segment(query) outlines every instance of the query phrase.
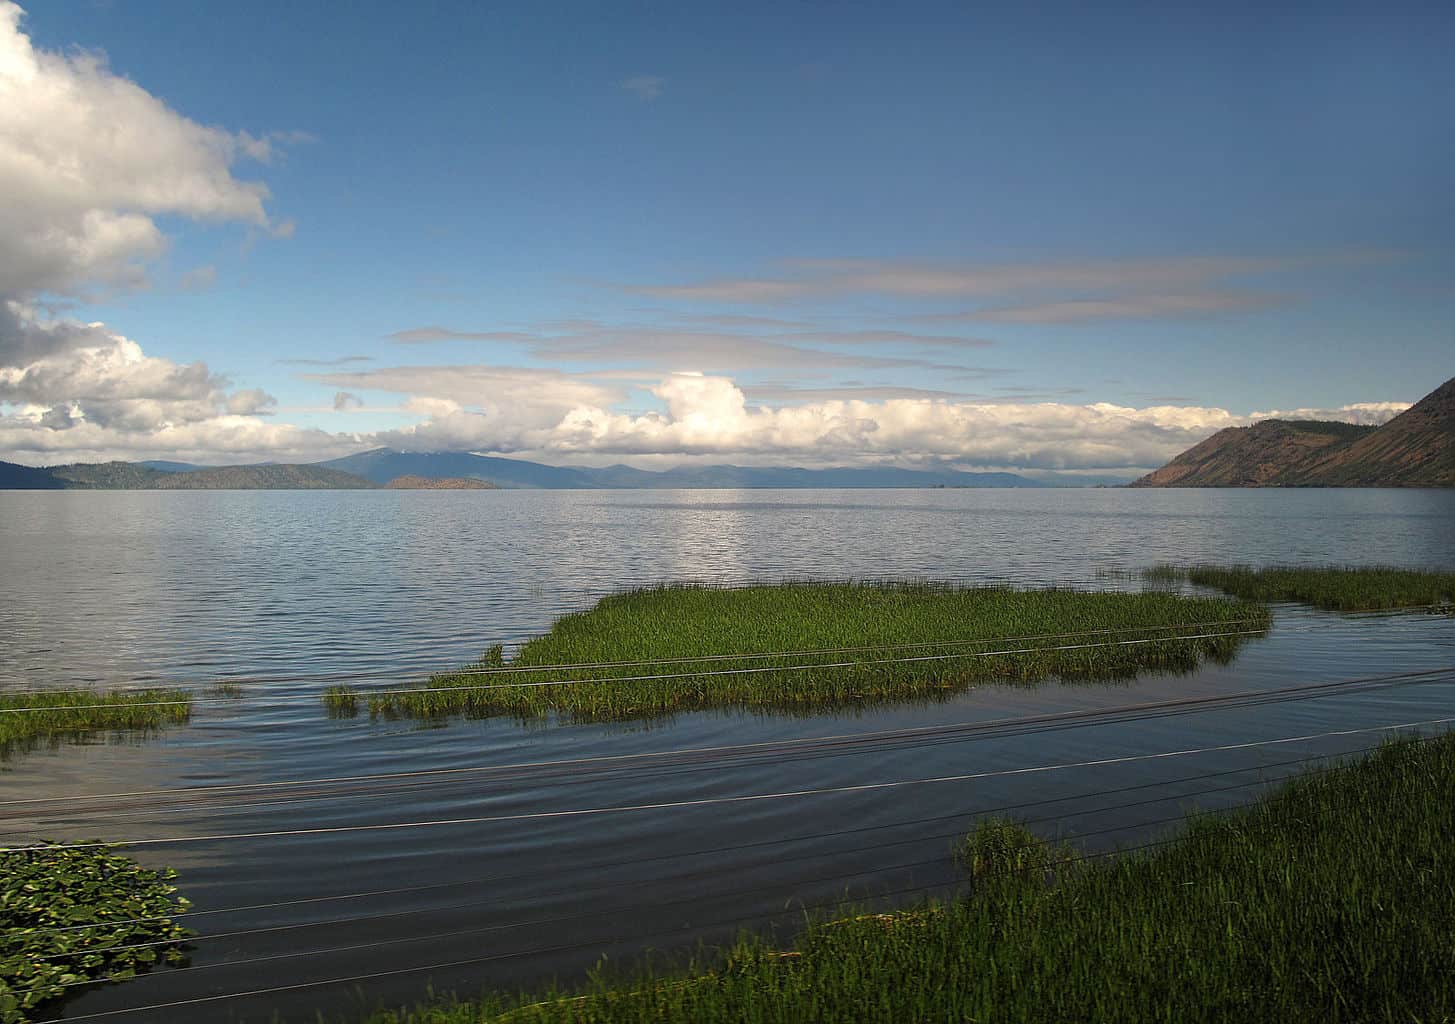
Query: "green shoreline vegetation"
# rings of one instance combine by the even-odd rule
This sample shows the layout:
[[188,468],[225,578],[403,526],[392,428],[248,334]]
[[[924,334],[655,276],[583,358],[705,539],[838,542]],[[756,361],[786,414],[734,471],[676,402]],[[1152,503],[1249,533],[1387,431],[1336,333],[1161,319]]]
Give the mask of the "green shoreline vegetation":
[[631,1024],[635,1022],[962,1021],[1373,1021],[1438,1022],[1455,1015],[1450,936],[1455,933],[1455,865],[1448,839],[1455,831],[1455,733],[1432,740],[1391,740],[1364,758],[1292,779],[1247,808],[1220,815],[1195,815],[1169,844],[1109,858],[1078,860],[1005,821],[986,822],[956,853],[975,880],[965,896],[885,914],[864,913],[810,923],[789,951],[747,934],[724,952],[703,951],[679,969],[647,966],[627,974],[596,973],[581,991],[439,1003],[375,1013],[368,1024]]
[[[524,722],[554,715],[567,722],[650,719],[679,712],[732,707],[808,713],[835,707],[914,698],[936,698],[982,683],[1031,684],[1052,678],[1080,681],[1125,680],[1145,671],[1191,672],[1204,657],[1227,662],[1246,635],[1193,636],[1264,630],[1270,614],[1261,604],[1156,592],[1130,593],[959,587],[929,583],[788,583],[732,588],[680,585],[640,589],[606,597],[590,610],[561,617],[547,634],[528,641],[508,663],[500,647],[491,648],[477,665],[431,677],[426,687],[362,691],[345,684],[324,692],[325,709],[334,717],[351,717],[366,707],[371,717],[511,716]],[[1109,641],[1156,638],[1169,627],[1186,627],[1179,636],[1117,647]],[[791,658],[735,657],[762,652],[832,652]],[[567,680],[563,685],[513,685],[516,679],[528,684]],[[1014,647],[1017,653],[972,654]],[[616,667],[595,667],[604,662],[634,662]],[[1039,637],[1000,645],[998,640]],[[967,657],[940,657],[962,650]],[[522,673],[531,666],[556,666]]]
[[123,692],[107,692],[85,689],[36,693],[0,693],[0,761],[14,753],[31,751],[44,743],[55,749],[64,741],[80,742],[100,732],[128,730],[151,734],[167,726],[187,723],[191,714],[191,693],[166,687]]
[[1161,565],[1142,571],[1143,579],[1173,583],[1181,580],[1221,590],[1240,599],[1263,602],[1286,601],[1305,603],[1324,610],[1347,611],[1369,611],[1444,605],[1455,601],[1455,573],[1387,567],[1324,566],[1320,567],[1275,566],[1260,568],[1239,565],[1225,566],[1203,564],[1189,566]]
[[190,905],[173,884],[175,871],[148,869],[104,844],[78,850],[44,842],[33,849],[0,849],[0,1024],[22,1024],[67,995],[86,990],[89,982],[123,981],[160,964],[185,961],[184,942],[191,933],[170,918],[187,911]]

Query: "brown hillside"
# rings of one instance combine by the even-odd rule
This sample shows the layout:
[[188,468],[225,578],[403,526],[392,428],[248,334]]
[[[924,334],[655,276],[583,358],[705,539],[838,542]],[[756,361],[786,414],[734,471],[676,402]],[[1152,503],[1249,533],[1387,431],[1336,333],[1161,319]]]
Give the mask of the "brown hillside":
[[1393,419],[1378,428],[1331,422],[1267,420],[1246,428],[1226,428],[1173,459],[1167,465],[1136,481],[1132,486],[1235,487],[1281,486],[1402,487],[1455,487],[1455,382],[1454,378]]
[[487,481],[473,478],[432,478],[413,475],[405,475],[393,478],[384,486],[388,489],[417,489],[428,490],[433,489],[456,490],[495,489],[495,485]]
[[[1291,468],[1332,448],[1345,445],[1350,435],[1350,424],[1311,421],[1295,423],[1268,419],[1249,427],[1226,428],[1175,458],[1164,467],[1135,481],[1131,487],[1253,487],[1274,485]],[[1374,428],[1357,428],[1367,432]]]
[[1330,486],[1455,487],[1455,377],[1425,398],[1369,435],[1339,449],[1326,452],[1294,473],[1290,482]]

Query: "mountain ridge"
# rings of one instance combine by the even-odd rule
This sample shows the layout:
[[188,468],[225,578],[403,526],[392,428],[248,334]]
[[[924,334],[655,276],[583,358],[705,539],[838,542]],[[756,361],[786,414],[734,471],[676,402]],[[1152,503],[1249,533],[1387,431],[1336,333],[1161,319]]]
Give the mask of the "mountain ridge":
[[113,461],[106,463],[80,463],[38,468],[0,462],[0,489],[133,490],[263,490],[376,489],[379,485],[361,477],[329,469],[306,465],[273,464],[200,468],[182,471],[164,470],[142,464]]
[[1045,487],[1045,483],[1007,472],[972,473],[959,471],[913,470],[890,467],[850,467],[818,469],[795,467],[746,467],[730,465],[644,470],[619,464],[605,467],[564,467],[462,451],[414,452],[384,447],[314,464],[341,470],[382,483],[399,476],[483,478],[504,489],[670,489],[851,487],[856,488],[914,487]]
[[1396,417],[1377,427],[1338,422],[1267,420],[1245,427],[1225,428],[1129,485],[1138,487],[1455,487],[1455,381],[1453,377]]

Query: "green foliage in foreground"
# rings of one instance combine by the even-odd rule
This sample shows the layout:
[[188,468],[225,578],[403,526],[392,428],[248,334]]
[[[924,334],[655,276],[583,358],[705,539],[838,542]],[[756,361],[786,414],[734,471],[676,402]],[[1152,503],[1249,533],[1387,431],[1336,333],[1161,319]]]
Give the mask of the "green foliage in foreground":
[[[184,959],[181,944],[190,933],[168,917],[188,910],[189,902],[177,895],[173,870],[152,871],[105,847],[86,849],[43,848],[24,852],[0,850],[0,1024],[31,1020],[34,1008],[79,990],[87,981],[126,980],[162,961],[177,962]],[[70,926],[147,918],[158,920],[67,930]],[[165,943],[140,949],[106,949],[147,943]]]
[[186,723],[191,716],[190,693],[182,690],[160,688],[108,693],[87,689],[30,694],[20,693],[0,694],[0,760],[16,752],[28,751],[43,743],[55,747],[63,741],[81,741],[99,732],[129,730],[152,732],[168,725]]
[[[767,584],[733,589],[696,586],[656,587],[606,597],[590,610],[560,618],[549,633],[525,644],[509,668],[625,661],[649,663],[607,668],[481,674],[480,670],[506,666],[499,648],[490,649],[477,667],[432,677],[426,692],[361,691],[337,686],[323,696],[330,714],[348,717],[366,703],[371,716],[432,717],[458,713],[479,717],[510,715],[526,721],[556,713],[566,720],[644,719],[676,712],[721,707],[745,707],[810,712],[828,707],[947,694],[981,682],[1035,683],[1052,677],[1068,680],[1123,680],[1143,671],[1191,671],[1204,656],[1227,661],[1245,637],[1231,636],[1055,650],[1060,646],[1159,636],[1158,627],[1214,623],[1180,631],[1182,635],[1264,629],[1270,619],[1265,608],[1249,603],[1177,595],[948,587],[937,584]],[[925,645],[786,658],[693,661],[713,656],[887,646]],[[505,685],[555,679],[580,681],[558,686]],[[973,656],[1006,647],[1034,649],[1020,653]],[[1002,643],[1001,638],[1044,635],[1043,639]],[[808,670],[785,670],[785,665],[821,665]],[[1107,630],[1142,630],[1103,635],[1090,632]],[[624,678],[666,674],[670,679]],[[927,655],[928,660],[886,662]]]
[[1188,567],[1158,566],[1145,571],[1144,577],[1155,580],[1186,579],[1196,584],[1217,588],[1242,599],[1258,601],[1297,601],[1328,610],[1351,611],[1390,609],[1434,605],[1455,600],[1455,573],[1380,567],[1266,567],[1197,565]]
[[983,821],[957,845],[954,851],[955,861],[976,881],[1011,874],[1046,880],[1054,871],[1070,866],[1077,856],[1069,843],[1052,844],[1038,837],[1025,826],[1009,819],[991,818]]
[[[633,1022],[968,1021],[1083,1021],[1440,1022],[1455,1014],[1455,850],[1455,736],[1436,741],[1391,743],[1349,767],[1297,778],[1251,808],[1223,816],[1196,817],[1170,845],[1072,865],[1059,860],[1053,877],[1036,869],[986,872],[972,893],[950,904],[926,904],[891,915],[865,915],[811,925],[788,953],[746,936],[723,956],[702,956],[678,973],[650,971],[616,980],[601,974],[580,994],[518,1004],[501,1015],[498,996],[481,1003],[451,1002],[373,1016],[370,1024],[467,1024],[495,1020],[524,1024]],[[1025,867],[1011,826],[1010,862]]]

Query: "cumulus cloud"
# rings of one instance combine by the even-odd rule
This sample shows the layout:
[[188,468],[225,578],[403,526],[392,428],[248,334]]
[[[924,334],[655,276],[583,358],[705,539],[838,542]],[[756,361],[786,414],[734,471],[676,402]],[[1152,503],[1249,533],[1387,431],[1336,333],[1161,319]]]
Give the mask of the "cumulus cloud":
[[1349,404],[1332,408],[1302,408],[1287,410],[1273,410],[1250,414],[1249,421],[1267,419],[1336,421],[1365,425],[1381,425],[1409,408],[1412,403],[1400,402],[1371,402]]
[[1241,421],[1222,409],[1163,407],[1135,409],[1106,404],[1085,405],[960,402],[922,398],[893,398],[879,401],[833,399],[779,408],[750,406],[743,391],[729,378],[686,373],[669,376],[653,390],[665,409],[636,415],[616,412],[598,404],[577,404],[553,422],[535,425],[492,411],[451,408],[421,424],[388,434],[387,442],[414,447],[453,446],[542,456],[714,456],[749,461],[792,461],[839,464],[944,460],[966,465],[1059,468],[1124,467],[1158,464],[1217,429]]
[[344,391],[339,391],[335,393],[333,400],[333,407],[335,411],[346,411],[362,407],[363,403],[361,399],[356,395],[352,393]]
[[262,389],[254,388],[233,392],[221,402],[227,414],[240,416],[259,415],[268,415],[277,404],[276,399]]
[[[887,389],[809,389],[792,396],[796,403],[775,407],[749,402],[748,390],[727,377],[690,373],[671,374],[651,389],[664,408],[644,413],[615,412],[608,401],[582,401],[563,408],[552,389],[536,394],[532,409],[522,409],[498,389],[478,391],[457,381],[457,372],[445,372],[438,383],[449,392],[426,403],[414,398],[410,406],[429,417],[422,423],[377,435],[378,442],[417,449],[463,448],[566,461],[597,459],[657,460],[713,458],[749,463],[793,463],[825,465],[946,463],[965,466],[1073,470],[1144,468],[1159,465],[1217,430],[1247,424],[1264,415],[1243,416],[1215,407],[1162,405],[1137,408],[1106,403],[1074,404],[1064,400],[990,399]],[[1338,419],[1387,418],[1406,406],[1400,403],[1372,403],[1320,412]],[[369,375],[370,384],[407,390],[428,385],[423,370],[404,377],[394,370]]]
[[[110,71],[102,55],[78,52],[59,54],[37,49],[21,28],[22,10],[9,0],[0,0],[0,222],[0,450],[7,459],[35,462],[157,457],[235,460],[348,450],[357,440],[265,421],[277,401],[261,388],[235,390],[202,362],[181,363],[145,354],[140,344],[102,324],[41,315],[45,296],[83,296],[94,288],[143,285],[148,265],[167,245],[158,217],[233,222],[276,233],[285,226],[269,221],[266,186],[233,177],[232,166],[242,158],[267,163],[292,136],[232,133],[188,120],[138,85]],[[214,267],[202,265],[178,278],[180,287],[206,287],[215,277]]]
[[155,217],[166,215],[269,227],[266,186],[234,177],[231,167],[240,158],[267,159],[271,141],[200,124],[183,117],[135,83],[111,72],[102,56],[87,52],[53,53],[36,48],[21,28],[22,9],[8,0],[0,0],[0,196],[0,295],[71,294],[96,285],[137,285],[145,279],[145,263],[162,252],[166,243]]

